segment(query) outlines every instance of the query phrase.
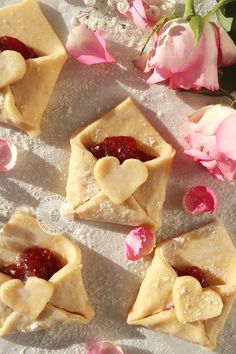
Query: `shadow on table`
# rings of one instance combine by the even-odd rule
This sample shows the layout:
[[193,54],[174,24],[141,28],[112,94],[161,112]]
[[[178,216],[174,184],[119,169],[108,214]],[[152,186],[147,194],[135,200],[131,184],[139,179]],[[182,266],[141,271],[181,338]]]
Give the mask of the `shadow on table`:
[[124,346],[122,345],[121,347],[124,353],[125,354],[154,354],[154,353],[148,350],[142,349],[137,348],[129,346]]
[[48,21],[53,28],[55,32],[60,39],[64,44],[65,45],[67,38],[68,34],[68,30],[63,17],[59,11],[49,5],[48,5],[44,3],[40,3],[40,7],[42,10]]
[[144,337],[135,327],[127,325],[126,318],[129,310],[135,299],[141,280],[135,275],[125,270],[120,266],[114,263],[83,245],[80,245],[82,251],[83,269],[83,278],[88,295],[95,312],[95,316],[91,323],[87,325],[67,325],[46,331],[41,331],[36,333],[22,334],[16,334],[5,338],[9,341],[26,346],[45,349],[62,349],[77,343],[89,343],[101,340],[107,340],[112,341],[120,339],[141,339]]
[[109,42],[109,48],[113,49],[112,54],[117,52],[117,64],[109,64],[105,63],[96,65],[85,65],[78,62],[72,58],[68,60],[64,66],[59,79],[56,85],[51,99],[42,121],[42,132],[41,139],[48,144],[64,148],[69,150],[69,140],[74,131],[92,122],[131,95],[131,94],[125,90],[129,87],[137,90],[144,91],[150,87],[146,83],[147,75],[136,69],[132,64],[132,60],[138,53],[136,50],[113,42]]

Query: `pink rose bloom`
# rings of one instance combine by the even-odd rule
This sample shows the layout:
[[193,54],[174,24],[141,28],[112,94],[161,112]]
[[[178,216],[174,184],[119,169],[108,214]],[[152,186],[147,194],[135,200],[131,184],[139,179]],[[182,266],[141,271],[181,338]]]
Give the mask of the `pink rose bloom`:
[[194,35],[188,21],[184,19],[174,19],[163,25],[155,34],[153,47],[149,55],[146,67],[145,72],[151,72],[151,77],[147,80],[150,84],[162,82],[166,82],[171,88],[178,89],[199,89],[204,87],[210,90],[219,90],[218,71],[218,67],[231,65],[236,63],[236,47],[234,43],[227,33],[222,28],[211,22],[206,23],[203,33],[197,45],[195,45]]
[[126,11],[124,15],[133,21],[134,24],[142,29],[152,26],[163,17],[174,13],[176,6],[176,1],[172,0],[130,0],[130,8]]
[[106,48],[106,44],[103,32],[98,30],[94,31],[81,24],[77,27],[73,29],[71,33],[69,34],[68,39],[66,45],[67,50],[71,56],[81,63],[88,65],[103,63],[116,63],[115,59],[110,55]]
[[217,200],[216,196],[214,192],[210,187],[204,186],[195,186],[197,187],[193,187],[186,192],[183,199],[183,206],[186,212],[193,214],[205,212],[213,212],[216,210]]
[[125,253],[128,260],[130,260],[134,261],[139,259],[151,253],[155,245],[155,234],[150,230],[143,227],[139,227],[131,231],[127,237],[125,245]]
[[195,112],[189,116],[190,126],[191,131],[187,137],[185,137],[186,142],[190,145],[191,149],[184,152],[195,161],[203,165],[209,172],[213,176],[220,180],[226,179],[230,181],[236,178],[236,111],[232,108],[218,104],[218,105],[207,106]]
[[88,350],[88,354],[123,354],[123,352],[120,347],[114,345],[110,342],[106,341],[101,341],[91,345]]
[[17,151],[16,146],[7,140],[5,139],[0,139],[0,172],[7,172],[9,171],[15,166],[17,158]]

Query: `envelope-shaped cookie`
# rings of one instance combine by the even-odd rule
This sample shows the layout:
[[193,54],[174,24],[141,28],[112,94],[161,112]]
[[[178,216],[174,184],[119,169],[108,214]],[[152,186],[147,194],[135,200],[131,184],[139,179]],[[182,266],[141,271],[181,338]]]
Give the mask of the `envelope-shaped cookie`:
[[[67,58],[67,55],[63,46],[42,12],[36,0],[26,0],[19,4],[7,6],[0,9],[0,63],[1,73],[4,72],[4,81],[1,76],[0,83],[0,122],[12,125],[25,131],[29,134],[35,136],[40,135],[40,123],[42,115],[48,103],[59,74],[64,63]],[[29,55],[22,56],[25,51],[30,51]],[[18,47],[21,54],[16,52]],[[18,43],[15,39],[20,41],[22,45]],[[21,45],[26,46],[23,50]],[[4,51],[8,48],[12,49]]]
[[0,232],[0,336],[6,335],[15,332],[29,332],[43,328],[50,328],[61,324],[73,322],[82,323],[87,323],[93,318],[93,310],[89,302],[83,283],[81,272],[81,255],[80,248],[70,240],[61,235],[49,235],[40,229],[36,220],[33,216],[24,212],[18,212],[13,215],[9,221]]
[[[167,144],[132,101],[129,97],[121,104],[81,131],[75,132],[71,139],[72,148],[67,186],[67,199],[74,209],[74,213],[77,218],[136,226],[145,225],[154,229],[160,228],[161,224],[160,214],[165,199],[166,189],[172,162],[175,152],[171,145]],[[119,145],[123,149],[122,162],[107,152],[102,158],[96,158],[91,148],[95,151],[97,144],[104,144],[105,140],[110,138],[110,147],[118,153],[117,145],[120,137],[131,138],[137,145],[137,153],[129,154],[131,148],[128,144],[126,149]],[[127,154],[132,157],[125,158]]]
[[208,350],[215,348],[217,344],[217,337],[223,327],[236,296],[236,251],[233,244],[222,223],[217,220],[205,226],[159,244],[156,250],[154,258],[141,286],[136,300],[128,316],[128,323],[132,325],[142,325],[149,328],[162,331],[199,344]]

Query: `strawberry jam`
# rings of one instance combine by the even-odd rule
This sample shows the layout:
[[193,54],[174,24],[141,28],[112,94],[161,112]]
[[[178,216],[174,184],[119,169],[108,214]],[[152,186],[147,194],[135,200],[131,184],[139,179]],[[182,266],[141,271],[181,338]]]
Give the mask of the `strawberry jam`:
[[136,141],[134,138],[127,136],[115,136],[111,137],[108,137],[104,139],[105,140],[97,145],[88,147],[88,150],[98,159],[102,158],[106,156],[111,156],[115,157],[119,160],[121,165],[126,159],[137,159],[144,162],[154,159],[155,157],[148,154],[138,149]]
[[176,270],[178,276],[191,276],[197,279],[200,283],[203,288],[205,288],[209,286],[208,281],[207,283],[206,277],[204,273],[199,267],[195,266],[190,266],[182,270]]
[[48,250],[43,248],[38,247],[34,247],[25,250],[20,256],[19,261],[0,268],[0,272],[10,276],[13,278],[22,280],[23,281],[30,277],[35,276],[47,280],[51,278],[53,274],[60,270],[62,266],[59,260]]
[[25,60],[32,58],[37,58],[38,56],[33,49],[25,45],[24,43],[17,39],[12,37],[5,36],[1,36],[0,39],[0,52],[2,52],[8,50],[15,51],[19,53],[23,56]]

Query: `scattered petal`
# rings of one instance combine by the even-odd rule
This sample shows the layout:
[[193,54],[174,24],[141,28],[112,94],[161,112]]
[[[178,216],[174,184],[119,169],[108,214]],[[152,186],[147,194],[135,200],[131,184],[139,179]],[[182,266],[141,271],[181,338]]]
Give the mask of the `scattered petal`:
[[97,64],[102,63],[116,63],[115,59],[110,55],[106,48],[105,38],[104,37],[103,32],[98,30],[94,31],[85,27],[82,23],[80,26],[74,28],[70,34],[69,34],[67,42],[66,47],[69,53],[78,61],[84,64],[89,65]]
[[110,342],[106,341],[101,341],[91,345],[88,350],[88,354],[123,354],[123,353],[122,349],[118,346],[116,346]]
[[187,191],[183,199],[183,206],[186,212],[192,214],[206,212],[214,212],[216,209],[217,201],[216,196],[214,192],[210,187],[204,186],[196,186]]
[[0,172],[7,172],[13,168],[15,166],[17,157],[17,150],[15,145],[8,141],[4,139],[0,139]]
[[125,245],[125,253],[128,260],[130,260],[134,261],[139,259],[151,253],[155,245],[156,237],[155,239],[155,234],[150,230],[143,227],[139,227],[131,231],[127,237]]

